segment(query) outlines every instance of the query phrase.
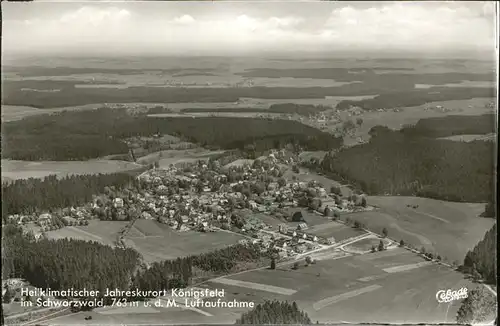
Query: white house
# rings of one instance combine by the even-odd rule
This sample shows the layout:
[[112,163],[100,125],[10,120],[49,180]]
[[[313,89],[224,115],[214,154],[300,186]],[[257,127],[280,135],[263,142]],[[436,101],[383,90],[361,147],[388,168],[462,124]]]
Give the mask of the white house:
[[114,201],[114,207],[117,208],[122,208],[124,205],[123,199],[119,198],[115,198]]

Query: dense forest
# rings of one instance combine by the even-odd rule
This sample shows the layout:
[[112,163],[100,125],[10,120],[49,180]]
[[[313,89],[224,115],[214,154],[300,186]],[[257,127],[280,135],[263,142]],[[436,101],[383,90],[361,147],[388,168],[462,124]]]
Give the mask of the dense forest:
[[496,254],[497,244],[496,233],[496,223],[485,235],[483,239],[470,251],[466,255],[463,266],[467,272],[472,273],[474,277],[483,278],[487,283],[496,284],[497,279],[496,268]]
[[2,278],[17,277],[26,279],[33,286],[55,290],[65,290],[71,288],[105,291],[106,288],[117,288],[124,289],[128,288],[130,279],[139,262],[139,254],[131,249],[120,249],[102,245],[96,242],[91,242],[71,239],[51,240],[43,239],[36,241],[23,235],[20,228],[8,225],[2,229],[2,244],[6,250],[2,258]]
[[21,228],[12,225],[8,225],[3,228],[2,233],[3,246],[9,249],[2,255],[2,274],[3,278],[14,277],[20,277],[25,279],[32,285],[44,288],[48,287],[54,290],[61,290],[71,288],[77,289],[99,290],[102,294],[106,288],[113,289],[117,288],[122,290],[135,289],[156,291],[164,289],[181,288],[189,285],[195,276],[194,269],[220,275],[233,271],[241,264],[245,264],[258,262],[263,256],[258,246],[238,244],[207,253],[153,263],[149,268],[140,268],[140,255],[134,250],[129,248],[125,249],[114,248],[94,242],[64,239],[53,240],[43,239],[37,241],[28,234],[23,234]]
[[452,201],[471,202],[487,202],[492,200],[494,185],[494,166],[493,155],[495,151],[495,146],[494,142],[476,141],[470,143],[411,136],[402,131],[394,131],[384,127],[376,126],[370,131],[371,137],[370,142],[357,146],[344,149],[336,153],[332,152],[326,155],[319,165],[322,171],[336,179],[353,184],[366,193],[372,195],[380,195],[384,194],[418,196]]
[[11,214],[37,214],[59,208],[82,206],[92,201],[94,195],[104,193],[107,187],[113,187],[119,190],[131,186],[138,186],[136,178],[128,174],[122,173],[116,173],[112,174],[86,175],[74,175],[59,179],[54,175],[39,179],[33,178],[6,183],[2,185],[2,218],[4,219]]
[[[491,322],[496,315],[496,310],[497,301],[495,297],[487,290],[483,286],[479,286],[468,293],[468,297],[464,299],[457,313],[456,319],[458,324],[469,325],[485,324]],[[496,324],[496,318],[495,320],[495,326]]]
[[396,91],[383,93],[373,98],[357,100],[344,100],[338,103],[336,108],[341,110],[350,108],[351,106],[358,107],[367,110],[372,110],[388,108],[408,107],[417,106],[432,102],[437,102],[451,100],[463,100],[475,98],[494,98],[496,93],[496,88],[487,88],[443,87],[434,87],[427,89],[419,89]]
[[268,108],[220,108],[214,109],[196,108],[192,108],[182,109],[182,112],[189,113],[212,113],[210,112],[219,113],[239,113],[252,112],[265,114],[268,113],[291,114],[296,114],[304,116],[308,116],[317,114],[331,108],[327,106],[287,103],[281,103],[279,104],[273,104]]
[[496,132],[495,122],[497,117],[493,114],[485,114],[475,116],[453,115],[449,116],[420,119],[414,126],[407,126],[401,130],[402,132],[409,135],[416,136],[436,138],[443,137],[448,137],[456,135],[464,135],[469,134],[473,135],[480,134],[488,134]]
[[236,324],[248,324],[271,325],[290,324],[303,325],[312,324],[308,314],[300,310],[295,302],[291,304],[285,301],[281,302],[276,300],[272,301],[267,300],[263,303],[256,306],[250,311],[242,314],[242,315],[236,322]]
[[[237,87],[217,88],[195,87],[160,87],[136,86],[125,88],[105,88],[101,87],[87,88],[75,88],[75,81],[59,81],[43,80],[44,85],[39,88],[35,87],[33,81],[27,80],[18,81],[4,80],[3,105],[31,106],[40,109],[78,106],[91,104],[110,103],[182,103],[201,102],[208,103],[235,102],[242,98],[281,99],[292,99],[323,98],[327,96],[369,96],[378,95],[375,100],[347,101],[341,101],[339,108],[355,105],[370,109],[381,107],[417,105],[432,101],[467,99],[475,97],[494,97],[496,90],[492,88],[466,87],[458,88],[433,87],[424,90],[415,88],[415,83],[426,83],[432,85],[441,85],[447,82],[459,82],[465,79],[472,80],[494,80],[494,75],[468,74],[451,75],[443,74],[430,75],[368,74],[349,74],[351,83],[332,87]],[[52,92],[41,92],[37,89],[56,90]],[[344,81],[336,77],[335,81]]]
[[144,115],[130,115],[125,110],[103,108],[95,110],[67,111],[51,115],[41,115],[3,124],[4,138],[2,144],[2,154],[4,158],[24,160],[81,160],[128,152],[128,146],[121,140],[135,136],[152,136],[156,134],[167,134],[179,136],[188,141],[211,147],[228,149],[253,143],[256,138],[265,150],[279,138],[296,139],[304,149],[325,150],[340,146],[341,140],[329,134],[295,121],[252,118],[205,117],[201,118],[155,118]]

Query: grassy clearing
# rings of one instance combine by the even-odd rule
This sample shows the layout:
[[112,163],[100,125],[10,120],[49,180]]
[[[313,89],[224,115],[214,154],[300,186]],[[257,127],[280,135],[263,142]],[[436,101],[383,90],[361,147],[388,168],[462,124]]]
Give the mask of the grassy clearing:
[[328,238],[333,237],[337,242],[351,238],[365,233],[367,232],[357,229],[353,228],[337,222],[330,222],[323,224],[314,226],[314,227],[307,230],[309,234],[310,233],[315,235],[319,237]]
[[458,135],[447,137],[439,138],[442,139],[446,139],[456,141],[467,142],[471,142],[477,140],[491,141],[495,141],[497,136],[496,134],[478,135],[466,134],[468,135]]
[[119,231],[129,222],[119,221],[100,221],[94,220],[89,222],[88,226],[65,227],[58,230],[46,232],[47,237],[51,239],[64,239],[62,238],[78,239],[86,241],[96,241],[106,245],[110,245],[113,246]]
[[173,259],[179,257],[192,255],[210,251],[230,245],[235,244],[244,237],[236,234],[225,232],[201,233],[192,231],[186,232],[177,232],[165,225],[152,220],[137,220],[134,226],[144,234],[149,237],[138,238],[127,236],[127,242],[132,243],[135,248],[144,256],[145,260],[149,262],[168,259]]
[[[376,246],[374,247],[377,248],[379,244],[381,239],[377,238],[373,237],[375,238],[368,238],[362,239],[353,243],[352,244],[345,247],[346,251],[361,251],[363,252],[371,250],[372,246]],[[383,243],[386,248],[390,243],[390,241],[386,239],[382,239]]]
[[[407,243],[419,248],[423,246],[428,251],[437,253],[451,262],[455,260],[462,261],[467,251],[473,248],[495,221],[491,219],[478,217],[484,210],[484,204],[455,203],[423,198],[409,197],[379,196],[369,196],[367,199],[368,203],[379,207],[377,211],[348,214],[350,218],[362,222],[371,230],[380,233],[383,228],[387,228],[389,237],[397,241],[402,239]],[[407,207],[407,205],[418,205],[418,208]]]
[[206,160],[210,157],[224,153],[224,151],[212,151],[206,150],[202,148],[193,148],[195,149],[177,150],[165,150],[149,154],[138,159],[137,162],[141,164],[146,164],[154,162],[159,160],[160,167],[166,167],[170,164],[181,162],[189,161]]
[[74,175],[97,174],[102,173],[104,174],[120,172],[125,172],[142,169],[141,165],[125,161],[111,160],[68,161],[45,161],[35,162],[11,160],[2,160],[2,179],[5,178],[13,180],[32,178],[42,178],[51,175],[56,175],[59,177],[64,177],[68,175]]
[[[341,121],[351,120],[355,121],[358,117],[364,121],[361,126],[357,128],[353,136],[346,136],[343,142],[347,145],[356,145],[358,137],[364,140],[369,140],[370,137],[368,133],[372,127],[379,125],[388,127],[392,129],[399,129],[408,124],[415,124],[421,119],[435,117],[442,117],[450,115],[480,115],[495,112],[494,109],[485,108],[485,105],[495,100],[491,98],[475,98],[467,100],[457,100],[437,102],[414,107],[400,108],[400,112],[394,112],[390,111],[382,112],[364,112],[359,116],[352,116],[347,112],[340,113]],[[425,110],[429,107],[436,107],[441,106],[449,110],[448,112],[443,112],[439,110]],[[332,123],[326,127],[330,130],[333,130],[340,125],[337,123]]]

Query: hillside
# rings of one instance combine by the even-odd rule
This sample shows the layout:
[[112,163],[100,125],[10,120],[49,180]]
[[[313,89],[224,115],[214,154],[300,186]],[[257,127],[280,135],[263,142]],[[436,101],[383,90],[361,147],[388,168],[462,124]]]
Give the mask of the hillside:
[[491,142],[477,141],[466,143],[412,136],[407,134],[403,131],[395,131],[382,127],[374,127],[371,131],[372,138],[369,143],[344,149],[335,154],[327,154],[321,164],[321,169],[332,176],[353,184],[357,186],[370,195],[413,195],[453,201],[480,202],[485,202],[491,199],[493,192],[494,168],[493,155],[495,151],[495,144]]
[[227,149],[236,148],[242,149],[248,145],[253,145],[253,151],[259,151],[292,143],[305,149],[318,150],[325,150],[339,147],[342,140],[312,127],[290,120],[275,120],[252,118],[243,119],[226,117],[178,118],[155,118],[144,115],[130,115],[124,110],[103,108],[89,111],[67,111],[55,114],[35,116],[18,121],[14,121],[3,124],[4,136],[2,145],[3,157],[20,160],[81,160],[128,152],[128,147],[122,140],[136,136],[152,136],[158,134],[174,135],[188,141],[210,147]]

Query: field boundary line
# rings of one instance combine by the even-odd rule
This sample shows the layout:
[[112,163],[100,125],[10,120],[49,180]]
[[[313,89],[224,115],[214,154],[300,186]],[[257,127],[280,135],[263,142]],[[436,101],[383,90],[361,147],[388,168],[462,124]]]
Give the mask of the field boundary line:
[[322,309],[332,304],[345,300],[355,297],[359,295],[377,290],[383,287],[377,284],[375,284],[363,288],[348,292],[342,293],[342,294],[330,297],[320,300],[313,304],[313,309],[317,311]]
[[212,282],[221,284],[246,288],[262,291],[275,293],[285,295],[291,295],[297,292],[296,290],[279,287],[266,284],[259,283],[249,282],[238,280],[231,279],[224,277],[223,277],[212,280]]

